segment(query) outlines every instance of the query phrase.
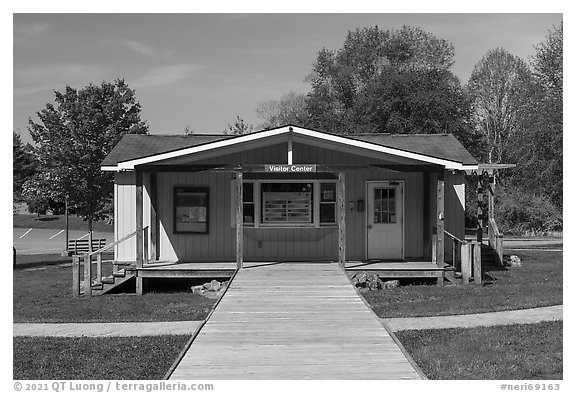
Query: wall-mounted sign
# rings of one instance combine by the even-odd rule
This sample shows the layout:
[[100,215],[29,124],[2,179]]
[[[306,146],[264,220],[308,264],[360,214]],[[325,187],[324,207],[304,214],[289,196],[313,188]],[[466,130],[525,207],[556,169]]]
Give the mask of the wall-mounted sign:
[[290,165],[282,164],[267,164],[263,166],[265,172],[283,173],[312,173],[317,171],[315,164],[294,164]]
[[207,188],[183,187],[174,187],[174,233],[208,233],[208,206],[209,200]]

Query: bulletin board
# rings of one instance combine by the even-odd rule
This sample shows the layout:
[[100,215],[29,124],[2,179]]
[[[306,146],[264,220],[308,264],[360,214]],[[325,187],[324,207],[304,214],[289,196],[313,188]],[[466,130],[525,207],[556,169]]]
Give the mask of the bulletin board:
[[208,233],[209,211],[209,192],[208,188],[174,187],[174,233]]

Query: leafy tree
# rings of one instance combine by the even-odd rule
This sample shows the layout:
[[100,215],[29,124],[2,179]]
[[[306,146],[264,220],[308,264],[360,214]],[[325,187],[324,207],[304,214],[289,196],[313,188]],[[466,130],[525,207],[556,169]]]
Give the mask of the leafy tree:
[[140,119],[141,105],[136,101],[134,91],[122,80],[118,79],[114,83],[102,82],[100,86],[91,84],[79,90],[66,85],[65,92],[55,91],[55,104],[48,103],[45,108],[38,112],[39,123],[29,119],[29,131],[37,147],[37,154],[40,165],[40,172],[37,178],[36,188],[60,201],[67,199],[70,204],[74,205],[78,214],[88,221],[88,229],[92,231],[92,221],[105,218],[106,201],[112,197],[113,183],[110,174],[100,171],[100,164],[105,157],[118,142],[123,135],[129,133],[148,133],[148,125]]
[[244,120],[238,116],[237,116],[235,121],[233,125],[229,124],[228,124],[226,129],[222,132],[226,135],[240,135],[247,134],[253,132],[254,128],[252,124],[245,124]]
[[510,172],[509,183],[515,185],[532,194],[544,196],[557,206],[563,207],[563,51],[563,29],[562,24],[550,31],[544,42],[535,46],[536,53],[531,62],[536,88],[527,106],[522,119],[523,132],[517,135],[514,142],[515,149],[510,156],[510,160],[517,164],[517,168]]
[[536,45],[535,49],[536,53],[531,62],[535,78],[544,89],[550,93],[554,93],[562,95],[563,89],[563,23],[561,22],[559,26],[554,26],[547,36],[545,41]]
[[501,48],[497,48],[489,51],[475,66],[468,83],[467,89],[473,100],[473,113],[477,134],[481,136],[487,148],[486,160],[490,163],[500,163],[506,155],[515,134],[521,131],[521,121],[533,91],[529,67],[524,61]]
[[42,184],[42,180],[38,176],[34,176],[32,179],[27,180],[23,183],[22,192],[22,197],[25,201],[28,207],[28,210],[32,213],[36,213],[39,218],[41,215],[45,214],[50,207],[50,200],[44,191],[46,185]]
[[260,126],[264,129],[269,129],[281,126],[287,124],[306,126],[309,120],[306,103],[306,95],[300,94],[291,91],[285,94],[278,100],[271,100],[258,103],[256,110],[257,115],[265,122]]
[[29,144],[24,145],[19,134],[13,131],[13,198],[16,202],[21,199],[24,182],[32,177],[36,171],[37,164],[35,158],[32,146]]
[[418,28],[406,26],[399,30],[384,31],[377,27],[350,30],[340,50],[323,49],[319,51],[311,73],[307,78],[312,88],[307,100],[307,108],[312,126],[332,133],[452,133],[472,150],[479,148],[473,144],[470,103],[458,80],[450,70],[454,56],[454,46],[448,42]]

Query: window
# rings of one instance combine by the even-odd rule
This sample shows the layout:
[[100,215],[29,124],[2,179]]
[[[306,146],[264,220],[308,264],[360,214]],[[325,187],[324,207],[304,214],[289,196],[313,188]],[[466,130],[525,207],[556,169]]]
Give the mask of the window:
[[261,183],[262,203],[262,224],[276,223],[313,224],[313,183]]
[[395,188],[374,188],[374,223],[396,223],[396,201]]
[[254,225],[255,221],[255,206],[254,183],[250,182],[244,182],[243,185],[243,220],[244,224],[249,225]]
[[[336,225],[337,210],[336,191],[336,182],[331,180],[312,180],[308,181],[286,180],[263,180],[249,179],[244,181],[243,188],[243,224],[247,227],[309,227],[332,226]],[[236,191],[235,180],[231,180],[231,226],[234,227],[236,222]]]
[[332,224],[336,223],[336,183],[332,182],[321,182],[320,185],[320,224]]
[[174,190],[174,233],[208,233],[208,188],[202,188],[176,187]]

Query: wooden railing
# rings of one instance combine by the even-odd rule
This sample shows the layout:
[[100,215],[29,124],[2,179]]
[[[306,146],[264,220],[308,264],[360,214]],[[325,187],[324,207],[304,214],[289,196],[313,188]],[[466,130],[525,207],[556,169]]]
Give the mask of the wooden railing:
[[499,230],[497,226],[496,222],[494,218],[490,218],[488,221],[488,239],[490,247],[494,250],[496,262],[498,265],[503,266],[503,234]]
[[462,276],[462,282],[465,286],[470,283],[472,277],[475,284],[481,284],[482,280],[482,272],[481,243],[476,241],[462,243],[461,249],[461,265],[460,269]]
[[466,241],[457,237],[449,232],[445,230],[444,229],[444,234],[450,238],[451,238],[453,242],[452,245],[452,265],[455,269],[459,269],[460,267],[460,261],[459,257],[460,255],[460,251],[462,244],[466,243]]
[[[473,278],[475,284],[481,284],[482,273],[481,243],[473,241],[472,242],[461,239],[444,229],[444,234],[452,240],[452,267],[456,270],[461,272],[463,284],[469,284],[471,278]],[[432,258],[434,264],[437,260],[436,254],[437,248],[437,234],[433,234],[432,239]]]
[[[102,264],[103,266],[102,254],[120,244],[136,236],[139,231],[137,230],[128,235],[101,248],[95,251],[80,255],[74,255],[72,264],[73,280],[73,297],[79,297],[81,287],[81,278],[80,273],[81,259],[83,262],[84,292],[84,296],[92,296],[92,286],[103,284],[102,279]],[[148,263],[148,226],[142,229],[144,242],[143,247],[144,263]],[[118,265],[113,265],[113,269],[112,273],[118,273]],[[95,276],[92,271],[94,263],[92,262],[95,256],[95,267],[96,265]]]

